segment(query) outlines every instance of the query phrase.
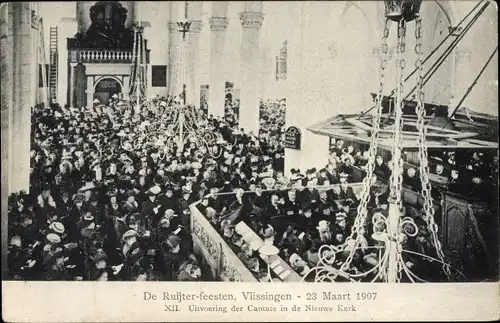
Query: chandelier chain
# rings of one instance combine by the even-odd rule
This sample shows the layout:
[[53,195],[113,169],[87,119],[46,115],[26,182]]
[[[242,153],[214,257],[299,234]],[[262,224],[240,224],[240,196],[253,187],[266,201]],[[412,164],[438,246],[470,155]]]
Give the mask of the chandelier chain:
[[439,238],[437,225],[434,221],[435,210],[432,195],[432,186],[428,177],[429,171],[427,146],[426,145],[426,129],[424,122],[425,111],[424,100],[422,50],[422,39],[421,34],[422,22],[421,18],[416,18],[416,25],[415,34],[416,40],[415,51],[417,56],[416,60],[417,74],[417,119],[418,141],[420,166],[419,167],[420,178],[422,185],[422,195],[424,198],[424,202],[422,215],[427,225],[431,235],[432,241],[435,247],[437,255],[442,262],[443,266],[443,270],[449,279],[451,274],[449,266],[444,261],[445,258]]
[[394,106],[395,111],[394,128],[394,144],[392,148],[392,157],[393,169],[390,178],[390,194],[392,202],[398,205],[398,209],[402,214],[403,210],[402,196],[401,198],[402,191],[403,171],[404,171],[403,164],[402,152],[403,138],[402,133],[403,127],[402,114],[404,103],[402,96],[404,92],[404,69],[406,64],[404,56],[406,46],[405,41],[406,27],[406,23],[403,18],[398,25],[398,31],[397,54],[396,64],[399,69],[398,71],[396,97],[396,102]]
[[354,240],[355,242],[346,260],[341,266],[341,270],[348,270],[355,254],[356,249],[360,242],[361,235],[358,230],[365,225],[368,210],[367,209],[368,203],[370,199],[370,190],[377,152],[380,126],[380,121],[382,113],[382,105],[384,85],[385,71],[387,66],[388,56],[388,47],[387,42],[389,35],[389,28],[390,20],[386,19],[384,23],[384,27],[381,50],[380,63],[380,77],[379,88],[376,100],[376,110],[374,115],[372,124],[374,129],[371,136],[368,161],[366,168],[366,175],[363,180],[363,190],[357,210],[358,215],[355,220],[349,237],[345,240],[344,244],[339,247],[339,249],[345,250],[349,243]]

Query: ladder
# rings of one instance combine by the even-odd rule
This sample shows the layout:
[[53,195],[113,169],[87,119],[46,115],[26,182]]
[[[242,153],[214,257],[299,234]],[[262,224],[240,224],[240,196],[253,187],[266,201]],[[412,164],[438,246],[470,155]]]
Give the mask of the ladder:
[[55,103],[57,100],[58,71],[58,27],[50,27],[50,32],[49,37],[50,35],[49,44],[50,55],[49,70],[49,91],[50,99],[51,103]]
[[43,21],[42,18],[39,18],[36,24],[36,28],[38,29],[39,34],[38,51],[39,63],[41,67],[42,89],[43,87],[42,102],[46,108],[48,106],[48,99],[49,97],[46,74],[46,57],[44,37]]

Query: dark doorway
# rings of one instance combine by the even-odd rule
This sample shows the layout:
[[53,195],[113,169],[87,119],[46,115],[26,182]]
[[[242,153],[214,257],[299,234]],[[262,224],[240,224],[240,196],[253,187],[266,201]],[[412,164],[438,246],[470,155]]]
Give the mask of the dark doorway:
[[118,94],[122,92],[122,88],[120,83],[116,80],[112,78],[104,78],[98,82],[95,88],[94,99],[98,99],[101,103],[107,105],[110,99],[113,95]]

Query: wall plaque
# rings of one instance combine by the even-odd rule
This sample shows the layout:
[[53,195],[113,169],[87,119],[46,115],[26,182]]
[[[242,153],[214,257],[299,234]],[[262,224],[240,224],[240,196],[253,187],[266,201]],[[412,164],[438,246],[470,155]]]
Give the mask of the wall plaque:
[[120,92],[121,90],[121,86],[119,82],[113,79],[104,79],[100,81],[99,81],[97,85],[96,84],[95,92]]
[[301,150],[301,131],[296,127],[291,126],[286,130],[285,135],[285,148],[297,150]]

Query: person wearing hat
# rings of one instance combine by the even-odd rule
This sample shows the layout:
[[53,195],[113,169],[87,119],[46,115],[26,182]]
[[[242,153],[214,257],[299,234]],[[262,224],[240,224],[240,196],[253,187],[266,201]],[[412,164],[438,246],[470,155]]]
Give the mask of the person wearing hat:
[[406,170],[406,171],[403,175],[403,186],[412,190],[416,192],[421,192],[422,188],[422,184],[420,179],[415,168],[411,167]]
[[315,206],[315,209],[319,203],[320,198],[319,197],[319,192],[317,188],[315,188],[313,180],[309,180],[304,190],[300,193],[302,203],[310,203]]
[[149,218],[154,219],[158,213],[159,214],[160,214],[161,202],[157,198],[160,193],[161,193],[161,189],[160,187],[156,185],[149,189],[147,192],[148,197],[147,200],[142,203],[141,218],[144,219]]
[[380,178],[388,180],[391,174],[391,171],[384,161],[383,157],[377,154],[375,162],[374,173]]
[[57,206],[57,212],[63,216],[70,213],[71,210],[73,206],[73,201],[70,197],[70,195],[67,189],[62,187],[59,191],[59,197],[56,202]]
[[359,201],[353,190],[346,181],[341,181],[340,186],[341,191],[340,193],[341,199],[347,200],[350,199],[355,202]]
[[464,177],[458,168],[454,167],[451,170],[449,179],[448,180],[448,191],[462,195],[464,195],[467,191],[467,186],[465,182],[467,182],[462,178]]
[[136,194],[134,190],[132,189],[127,192],[127,199],[124,204],[123,206],[125,210],[129,213],[137,213],[139,210],[139,205],[135,198]]
[[196,264],[188,264],[181,269],[178,276],[178,281],[199,281],[202,273],[201,272],[201,268]]
[[306,262],[296,253],[295,253],[290,256],[289,261],[290,264],[294,270],[302,276],[309,272],[310,269]]
[[331,244],[333,241],[333,235],[331,229],[330,222],[326,220],[321,220],[316,228],[317,230],[317,234],[316,236],[319,241],[324,244]]
[[58,248],[52,252],[49,252],[49,256],[45,259],[44,264],[45,269],[44,272],[45,276],[45,280],[50,281],[64,281],[70,279],[69,275],[66,269],[66,263],[69,258],[65,256],[65,252],[60,248]]
[[8,261],[9,275],[11,279],[16,280],[22,280],[24,272],[23,270],[25,264],[28,259],[27,253],[23,250],[22,245],[22,240],[20,236],[16,235],[11,238],[8,248]]
[[91,212],[89,211],[85,211],[76,225],[77,225],[78,231],[80,234],[80,239],[91,238],[92,238],[92,233],[95,231],[96,227],[95,218]]
[[177,274],[179,271],[180,266],[185,256],[185,254],[181,247],[181,239],[176,235],[170,235],[165,242],[162,243],[162,267],[165,269],[161,271],[164,273],[164,280],[173,281],[177,278]]
[[300,203],[298,199],[297,198],[297,192],[295,189],[292,189],[288,190],[284,205],[283,204],[283,209],[285,214],[291,216],[295,215],[297,216],[301,214],[302,213]]
[[142,252],[141,247],[138,241],[138,233],[134,230],[128,230],[123,234],[122,239],[123,243],[122,252],[123,266],[117,275],[123,280],[135,280],[137,272],[133,269],[135,268],[138,261],[144,253]]
[[268,192],[263,192],[262,186],[260,184],[256,184],[255,186],[255,190],[253,193],[249,194],[249,198],[253,206],[260,209],[265,209],[268,205],[270,196]]
[[93,262],[94,265],[92,267],[91,272],[89,275],[90,280],[95,281],[105,281],[109,279],[108,267],[108,263],[107,262],[108,258],[107,254],[103,251],[102,250],[98,250],[91,258]]

